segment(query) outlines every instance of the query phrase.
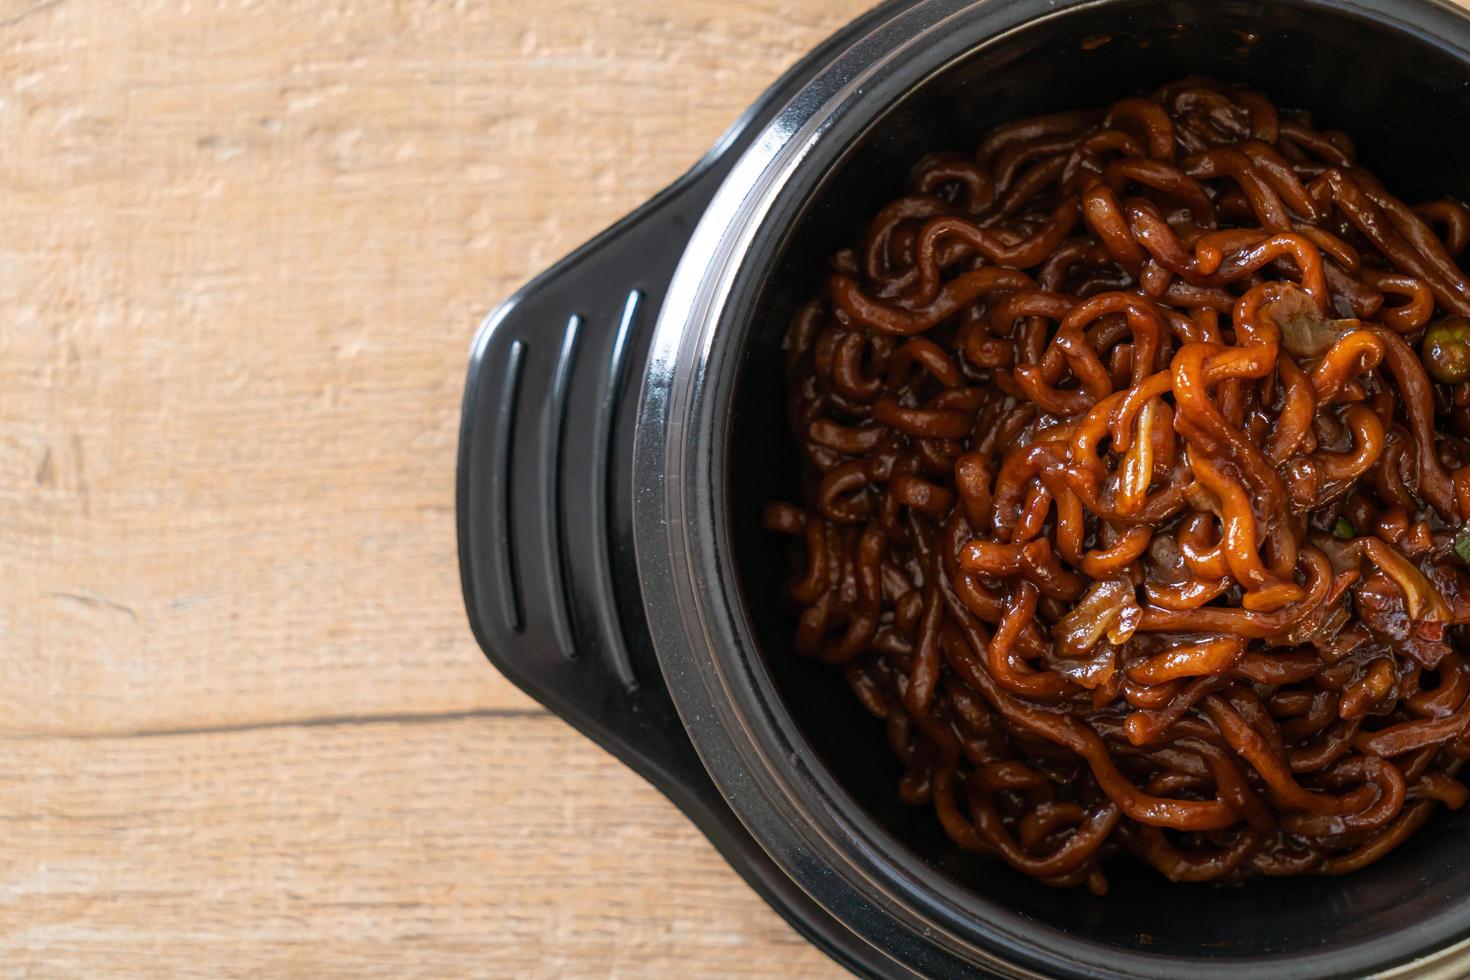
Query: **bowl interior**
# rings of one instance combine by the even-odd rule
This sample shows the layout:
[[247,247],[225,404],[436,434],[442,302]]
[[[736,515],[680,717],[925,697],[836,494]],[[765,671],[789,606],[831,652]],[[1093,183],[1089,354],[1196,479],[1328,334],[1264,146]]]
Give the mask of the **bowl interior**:
[[1224,958],[1289,954],[1348,946],[1407,929],[1465,897],[1459,870],[1470,865],[1467,815],[1441,814],[1402,848],[1374,866],[1347,877],[1268,880],[1227,887],[1170,883],[1146,867],[1119,862],[1110,868],[1108,897],[1042,887],[1000,863],[962,853],[946,838],[929,808],[909,808],[895,799],[899,768],[889,755],[880,725],[858,707],[839,672],[801,659],[789,651],[794,622],[779,593],[786,573],[786,542],[758,527],[763,501],[793,498],[796,454],[785,428],[781,339],[793,310],[813,293],[829,253],[859,237],[864,220],[902,190],[903,175],[925,152],[970,149],[998,123],[1043,112],[1105,104],[1189,73],[1252,84],[1284,108],[1308,109],[1320,127],[1345,129],[1357,143],[1360,160],[1409,203],[1448,194],[1470,200],[1470,64],[1446,43],[1388,23],[1389,16],[1357,9],[1260,3],[1138,2],[1073,9],[994,40],[928,80],[878,119],[832,170],[794,225],[753,315],[737,383],[729,445],[729,524],[742,596],[772,678],[814,752],[848,791],[857,807],[889,830],[917,858],[958,882],[979,903],[995,903],[1037,921],[1109,945],[1136,951]]

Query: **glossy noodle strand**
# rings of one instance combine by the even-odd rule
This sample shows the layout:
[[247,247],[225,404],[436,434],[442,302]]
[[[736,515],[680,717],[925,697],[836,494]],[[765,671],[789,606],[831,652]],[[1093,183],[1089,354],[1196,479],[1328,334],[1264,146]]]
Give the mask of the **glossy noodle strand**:
[[931,806],[951,839],[1049,884],[1106,890],[1105,861],[1129,853],[1178,881],[1350,872],[1387,854],[1441,808],[1459,809],[1468,794],[1455,775],[1470,752],[1470,532],[1470,284],[1457,262],[1470,240],[1470,209],[1450,199],[1405,205],[1356,163],[1351,141],[1246,90],[1192,77],[1097,112],[1064,113],[1001,126],[972,154],[934,154],[915,167],[906,194],[879,210],[859,243],[834,255],[819,294],[797,314],[787,336],[788,419],[803,459],[801,502],[768,504],[765,526],[790,537],[796,652],[839,667],[864,709],[881,720],[904,773],[897,791],[908,804]]

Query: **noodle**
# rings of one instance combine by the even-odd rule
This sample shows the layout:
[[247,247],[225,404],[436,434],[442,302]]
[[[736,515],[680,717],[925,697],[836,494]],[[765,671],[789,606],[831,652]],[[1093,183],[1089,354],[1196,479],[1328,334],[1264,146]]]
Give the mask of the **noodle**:
[[1470,284],[1454,258],[1470,244],[1470,210],[1450,199],[1407,207],[1355,163],[1352,142],[1243,89],[1189,78],[1099,112],[1063,113],[999,127],[973,153],[929,156],[911,174],[909,192],[880,210],[857,247],[837,252],[819,296],[800,310],[787,335],[788,418],[803,458],[803,504],[769,503],[765,526],[791,536],[797,653],[840,666],[862,707],[885,722],[907,803],[931,806],[951,839],[1047,883],[1105,891],[1104,861],[1131,853],[1175,881],[1345,873],[1383,857],[1441,806],[1457,810],[1468,796],[1455,774],[1470,753],[1470,530]]

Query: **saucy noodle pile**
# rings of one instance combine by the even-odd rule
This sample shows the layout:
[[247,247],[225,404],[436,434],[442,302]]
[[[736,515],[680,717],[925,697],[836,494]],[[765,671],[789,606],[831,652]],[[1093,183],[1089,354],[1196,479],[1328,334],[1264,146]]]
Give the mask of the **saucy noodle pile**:
[[1175,881],[1344,873],[1378,860],[1420,827],[1437,807],[1460,808],[1468,795],[1455,773],[1470,754],[1470,671],[1463,625],[1470,617],[1470,285],[1455,260],[1470,238],[1470,209],[1448,200],[1408,207],[1354,162],[1353,143],[1244,89],[1190,78],[1098,111],[1050,115],[997,128],[974,153],[926,157],[855,247],[835,254],[819,295],[800,311],[787,334],[789,421],[803,458],[802,504],[768,504],[765,526],[792,536],[796,651],[838,666],[905,768],[898,792],[908,804],[932,806],[951,839],[1050,884],[1105,890],[1104,861],[1131,852]]

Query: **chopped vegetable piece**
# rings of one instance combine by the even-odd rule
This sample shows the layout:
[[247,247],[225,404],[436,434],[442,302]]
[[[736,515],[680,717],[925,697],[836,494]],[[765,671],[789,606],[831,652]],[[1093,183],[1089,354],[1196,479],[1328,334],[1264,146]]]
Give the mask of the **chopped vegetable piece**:
[[1464,562],[1470,565],[1470,527],[1465,530],[1462,530],[1455,540],[1454,546],[1454,550],[1457,556]]
[[1431,325],[1426,332],[1421,347],[1421,356],[1428,374],[1436,381],[1447,384],[1459,384],[1470,380],[1470,318],[1459,315],[1450,315]]

